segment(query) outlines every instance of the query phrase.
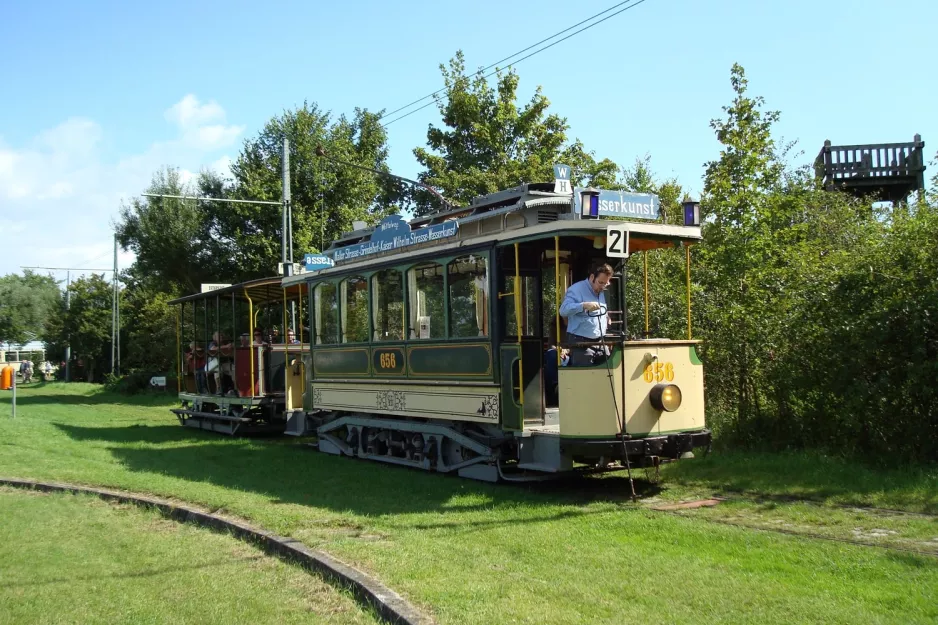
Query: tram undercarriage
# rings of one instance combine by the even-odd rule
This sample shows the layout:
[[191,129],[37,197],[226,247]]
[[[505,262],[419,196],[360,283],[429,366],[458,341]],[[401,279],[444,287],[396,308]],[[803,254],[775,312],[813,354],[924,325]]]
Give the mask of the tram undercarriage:
[[182,408],[171,409],[183,426],[231,435],[264,434],[282,434],[284,430],[284,422],[282,416],[283,401],[278,404],[267,398],[207,397],[195,394],[181,394]]
[[707,430],[634,439],[591,440],[571,442],[561,439],[555,426],[509,434],[493,426],[441,421],[388,419],[382,415],[321,413],[311,414],[296,412],[290,420],[286,433],[294,436],[315,435],[318,439],[317,449],[321,452],[446,473],[488,482],[545,480],[575,473],[621,470],[629,464],[635,467],[650,466],[664,460],[678,459],[696,448],[710,448],[711,432]]

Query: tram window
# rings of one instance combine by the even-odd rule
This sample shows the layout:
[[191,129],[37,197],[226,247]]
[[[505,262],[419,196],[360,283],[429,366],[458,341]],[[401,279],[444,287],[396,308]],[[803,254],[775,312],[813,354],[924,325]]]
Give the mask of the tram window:
[[392,341],[404,339],[404,318],[403,282],[401,272],[393,269],[385,269],[372,276],[374,341]]
[[444,280],[443,267],[436,263],[424,263],[409,270],[408,275],[408,293],[410,309],[410,327],[409,336],[413,339],[444,339]]
[[[520,292],[521,308],[520,318],[522,326],[522,336],[535,336],[537,332],[537,308],[538,296],[536,279],[532,276],[520,276],[521,288]],[[507,296],[503,298],[505,315],[505,336],[518,336],[517,321],[515,310],[515,296]],[[515,280],[514,276],[506,276],[504,280],[503,293],[509,293],[514,291]]]
[[337,290],[335,284],[323,283],[316,287],[314,293],[314,305],[316,310],[315,319],[316,344],[333,344],[337,342],[338,330]]
[[454,259],[448,266],[450,304],[449,308],[450,320],[450,338],[486,336],[488,332],[488,286],[485,257],[470,255]]
[[342,322],[342,343],[368,342],[369,329],[368,313],[369,309],[368,300],[368,281],[361,277],[352,277],[342,281],[341,285],[342,297],[342,306],[341,310]]

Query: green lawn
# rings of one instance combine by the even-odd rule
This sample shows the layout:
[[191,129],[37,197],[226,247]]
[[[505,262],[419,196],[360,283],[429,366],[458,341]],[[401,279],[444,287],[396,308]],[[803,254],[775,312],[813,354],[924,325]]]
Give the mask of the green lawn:
[[[8,394],[0,405],[0,476],[52,479],[122,488],[178,498],[252,520],[277,533],[290,535],[370,572],[444,623],[618,623],[639,620],[679,623],[722,622],[926,623],[938,620],[938,558],[724,525],[707,520],[706,514],[664,514],[630,502],[625,475],[525,487],[486,484],[321,454],[292,439],[233,439],[180,427],[168,410],[173,400],[110,396],[89,385],[51,385],[21,389],[17,420],[10,420]],[[927,473],[866,474],[858,467],[808,457],[712,456],[665,469],[661,488],[639,483],[645,502],[685,498],[725,491],[809,495],[823,503],[866,502],[926,511],[935,509],[938,476]]]
[[230,536],[166,520],[155,512],[107,503],[90,496],[33,493],[0,487],[0,623],[314,623],[378,623],[353,600],[296,566],[288,565]]

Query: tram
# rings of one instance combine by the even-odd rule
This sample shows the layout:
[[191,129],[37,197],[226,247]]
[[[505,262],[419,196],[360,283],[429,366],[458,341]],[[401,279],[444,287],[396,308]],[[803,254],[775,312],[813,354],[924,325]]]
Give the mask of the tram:
[[[252,336],[256,327],[294,333],[290,342],[266,335],[260,345],[235,346],[229,356],[232,387],[210,388],[214,395],[199,393],[194,372],[181,371],[183,408],[175,410],[183,424],[226,432],[272,429],[293,436],[314,437],[320,452],[444,472],[489,482],[636,466],[693,455],[693,450],[711,446],[704,412],[704,373],[690,325],[690,250],[701,238],[697,205],[686,204],[684,225],[664,224],[656,196],[571,187],[564,167],[556,167],[554,182],[530,183],[474,199],[472,204],[407,221],[396,215],[344,235],[320,254],[306,254],[303,270],[294,275],[232,286],[175,300],[185,308],[179,325],[201,331],[205,342],[213,322],[231,328],[239,310],[248,309],[241,327]],[[687,278],[687,337],[657,337],[630,331],[623,282],[631,256],[676,248],[685,250]],[[605,263],[614,268],[600,315],[607,319],[604,335],[587,343],[567,341],[560,305],[568,288]],[[196,363],[199,345],[180,333],[180,361]],[[590,361],[567,365],[565,350],[588,350]]]

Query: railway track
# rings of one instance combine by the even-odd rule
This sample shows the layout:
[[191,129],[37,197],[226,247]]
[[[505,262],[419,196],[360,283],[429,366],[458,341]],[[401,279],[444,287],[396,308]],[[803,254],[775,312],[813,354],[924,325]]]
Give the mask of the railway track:
[[[908,511],[853,504],[831,504],[814,499],[789,496],[770,495],[763,493],[748,493],[744,495],[722,495],[671,504],[647,506],[647,509],[671,515],[700,520],[716,524],[757,531],[761,531],[878,549],[938,559],[938,528],[936,528],[936,538],[921,544],[934,545],[934,551],[896,544],[892,542],[883,542],[859,538],[824,534],[807,529],[776,526],[763,522],[741,522],[731,518],[722,518],[714,516],[692,513],[703,508],[712,508],[724,503],[742,502],[758,505],[783,503],[784,504],[800,504],[820,509],[831,508],[847,512],[858,512],[874,516],[915,518],[938,522],[938,514]],[[898,533],[886,529],[882,535],[888,537],[889,532]]]

